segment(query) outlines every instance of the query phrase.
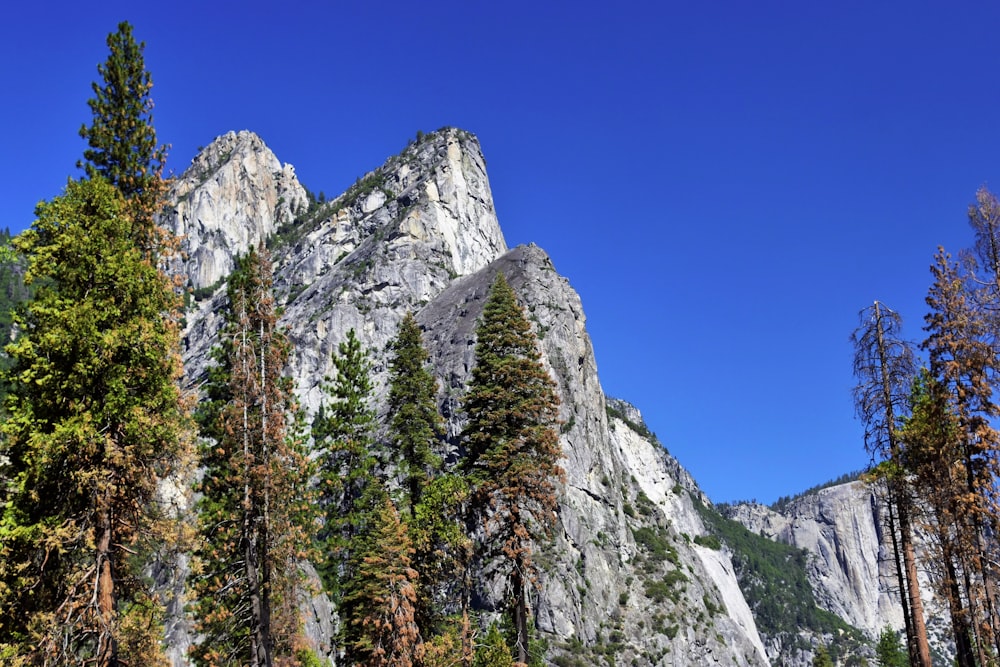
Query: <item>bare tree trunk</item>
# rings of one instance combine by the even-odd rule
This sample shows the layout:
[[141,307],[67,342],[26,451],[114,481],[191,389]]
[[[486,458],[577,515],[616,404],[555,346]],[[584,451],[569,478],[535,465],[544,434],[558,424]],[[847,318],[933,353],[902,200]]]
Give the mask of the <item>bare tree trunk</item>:
[[889,533],[891,538],[893,553],[893,564],[895,568],[897,581],[900,593],[900,601],[903,614],[909,660],[911,665],[918,665],[915,638],[910,607],[908,601],[908,582],[904,574],[902,551],[900,544],[900,537],[897,533],[897,523],[895,513],[898,501],[898,493],[892,488],[895,486],[893,480],[887,480],[887,500]]
[[932,665],[917,572],[909,514],[909,502],[907,498],[899,506],[899,517],[902,553],[906,578],[906,591],[908,598],[913,634],[911,644],[911,664],[920,667],[931,667]]
[[969,624],[966,611],[963,607],[962,596],[953,559],[953,552],[949,541],[951,537],[945,534],[942,538],[942,547],[943,559],[946,570],[945,574],[949,609],[956,646],[956,667],[976,667],[976,663]]
[[98,526],[97,560],[98,568],[97,588],[95,592],[100,626],[97,653],[97,667],[114,667],[117,663],[117,643],[113,634],[113,626],[115,613],[114,602],[115,596],[113,571],[111,557],[112,531],[112,521],[109,509],[99,510],[97,522]]
[[526,584],[524,580],[521,559],[517,559],[512,577],[512,585],[514,597],[513,612],[516,637],[516,643],[517,661],[524,664],[528,664],[528,646],[529,642],[528,615],[526,590]]

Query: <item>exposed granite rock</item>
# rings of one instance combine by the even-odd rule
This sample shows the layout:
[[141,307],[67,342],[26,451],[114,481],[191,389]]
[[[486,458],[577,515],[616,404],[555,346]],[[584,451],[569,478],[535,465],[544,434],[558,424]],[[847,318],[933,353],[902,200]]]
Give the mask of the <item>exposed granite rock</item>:
[[172,204],[162,223],[182,237],[182,249],[187,255],[184,270],[193,289],[200,289],[215,285],[232,271],[235,257],[273,234],[279,225],[293,219],[296,212],[305,209],[308,204],[306,191],[298,181],[291,165],[282,165],[256,134],[245,131],[230,132],[217,138],[196,156],[187,170],[174,181],[168,196]]
[[760,504],[743,503],[733,506],[729,515],[753,531],[780,542],[806,549],[813,557],[809,559],[808,574],[818,605],[872,636],[876,636],[887,624],[900,629],[904,621],[894,593],[890,596],[889,581],[895,588],[895,578],[892,568],[891,547],[883,530],[882,506],[876,499],[873,489],[862,481],[825,488],[791,502],[785,511],[779,514]]
[[[508,251],[498,225],[478,141],[466,132],[452,129],[433,134],[367,175],[343,195],[316,209],[287,208],[298,216],[269,228],[263,214],[244,214],[245,196],[227,202],[210,184],[230,179],[210,173],[185,174],[181,180],[191,186],[175,191],[200,205],[198,219],[227,222],[197,227],[179,201],[175,225],[189,232],[188,274],[196,286],[212,285],[232,261],[231,255],[266,237],[275,252],[276,291],[285,308],[281,319],[295,348],[290,367],[304,409],[314,414],[322,399],[321,382],[332,370],[331,355],[351,327],[372,351],[380,412],[385,414],[386,348],[407,309],[416,312],[440,383],[439,402],[448,425],[448,452],[454,460],[464,417],[458,409],[474,362],[474,327],[496,272],[503,271],[535,325],[544,362],[558,386],[566,484],[560,496],[559,521],[553,543],[540,546],[536,622],[553,655],[563,652],[594,659],[611,651],[622,665],[767,665],[763,644],[736,583],[727,553],[695,544],[691,539],[706,532],[693,502],[708,502],[689,474],[652,438],[632,428],[642,422],[637,410],[622,418],[608,414],[579,297],[540,248],[525,245]],[[196,385],[204,374],[217,333],[224,294],[221,288],[212,296],[196,302],[187,315],[185,360],[190,384]],[[191,168],[215,165],[224,172],[239,146],[258,156],[269,154],[257,138],[241,134],[213,143]],[[335,619],[320,599],[306,601],[310,637],[322,654],[329,650]],[[273,170],[255,169],[259,182],[242,185],[258,203],[280,190]],[[479,601],[487,612],[497,603],[487,589]],[[202,272],[205,257],[212,257],[213,272]],[[234,145],[229,161],[220,159]]]

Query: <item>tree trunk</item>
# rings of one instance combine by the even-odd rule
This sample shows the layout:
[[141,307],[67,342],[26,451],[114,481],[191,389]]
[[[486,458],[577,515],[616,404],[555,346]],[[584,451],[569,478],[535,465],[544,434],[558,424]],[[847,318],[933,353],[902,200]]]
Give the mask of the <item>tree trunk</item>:
[[527,599],[521,559],[517,559],[512,578],[512,585],[514,597],[513,612],[514,627],[516,635],[515,640],[516,644],[517,662],[528,664],[528,644],[529,640]]
[[906,579],[906,588],[909,599],[909,608],[911,616],[913,635],[913,646],[915,653],[911,651],[911,664],[920,667],[932,667],[931,658],[917,572],[909,515],[909,508],[907,504],[901,502],[899,509],[901,543]]
[[891,538],[893,553],[893,563],[895,567],[897,580],[900,591],[900,600],[903,613],[908,653],[911,665],[918,665],[914,632],[908,593],[908,581],[905,577],[904,572],[902,549],[900,545],[901,537],[897,532],[898,526],[896,518],[896,512],[899,502],[899,494],[895,480],[891,478],[886,482],[889,532]]
[[113,625],[115,612],[114,605],[115,596],[113,571],[111,557],[112,531],[112,521],[109,510],[105,509],[100,511],[97,519],[98,529],[97,558],[98,568],[96,598],[100,627],[97,654],[97,667],[114,667],[117,663],[117,644],[113,635]]
[[952,549],[948,541],[950,536],[942,535],[943,559],[946,570],[945,574],[947,587],[949,609],[956,646],[956,667],[974,667],[976,663],[969,624],[963,604],[956,570],[954,565]]

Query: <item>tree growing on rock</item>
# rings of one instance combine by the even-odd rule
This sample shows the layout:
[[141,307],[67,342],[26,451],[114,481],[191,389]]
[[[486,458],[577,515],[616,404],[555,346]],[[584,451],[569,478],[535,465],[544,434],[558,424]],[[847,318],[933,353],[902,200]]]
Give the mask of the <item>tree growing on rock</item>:
[[534,333],[514,293],[502,274],[497,274],[477,328],[476,359],[468,392],[463,403],[469,421],[461,434],[467,450],[462,465],[470,477],[473,490],[471,502],[472,514],[484,532],[478,549],[489,572],[505,581],[509,592],[505,602],[515,634],[514,651],[519,662],[528,663],[529,611],[528,587],[536,574],[532,556],[536,543],[549,537],[556,520],[558,488],[565,476],[558,463],[561,452],[556,428],[558,403],[554,384],[541,362]]

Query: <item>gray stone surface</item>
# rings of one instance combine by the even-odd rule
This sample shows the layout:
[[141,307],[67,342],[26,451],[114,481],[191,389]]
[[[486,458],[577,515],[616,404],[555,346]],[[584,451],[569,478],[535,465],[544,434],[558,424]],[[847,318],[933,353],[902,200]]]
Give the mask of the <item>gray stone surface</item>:
[[[360,180],[359,185],[327,204],[312,222],[304,222],[305,194],[289,166],[282,167],[259,138],[249,133],[225,134],[199,155],[174,187],[174,213],[167,221],[186,237],[188,256],[183,269],[194,287],[219,286],[214,295],[195,302],[187,314],[184,354],[189,385],[195,389],[203,378],[220,323],[224,278],[233,265],[233,256],[265,238],[274,248],[277,293],[284,310],[281,321],[296,349],[289,367],[304,409],[314,414],[322,400],[322,379],[332,372],[331,355],[351,327],[371,350],[380,411],[383,415],[388,344],[406,310],[413,310],[422,326],[440,386],[439,401],[449,434],[446,453],[454,459],[463,422],[460,406],[474,360],[474,328],[496,271],[505,273],[538,333],[543,360],[558,388],[566,486],[561,490],[559,520],[552,543],[539,545],[540,574],[535,605],[537,625],[553,656],[564,651],[596,663],[601,652],[612,652],[618,665],[765,665],[765,647],[735,578],[727,552],[698,545],[692,539],[706,533],[694,502],[709,502],[690,475],[654,440],[640,432],[641,414],[626,403],[608,400],[602,390],[580,298],[541,248],[527,245],[508,250],[498,223],[478,141],[465,131],[451,129],[429,135]],[[303,598],[310,638],[326,654],[336,623],[335,610],[320,597]],[[635,536],[656,534],[674,555],[660,563],[651,558]],[[649,597],[650,586],[672,578],[671,595]],[[485,584],[479,602],[488,614],[497,602]],[[186,637],[182,617],[172,624],[178,637]]]

